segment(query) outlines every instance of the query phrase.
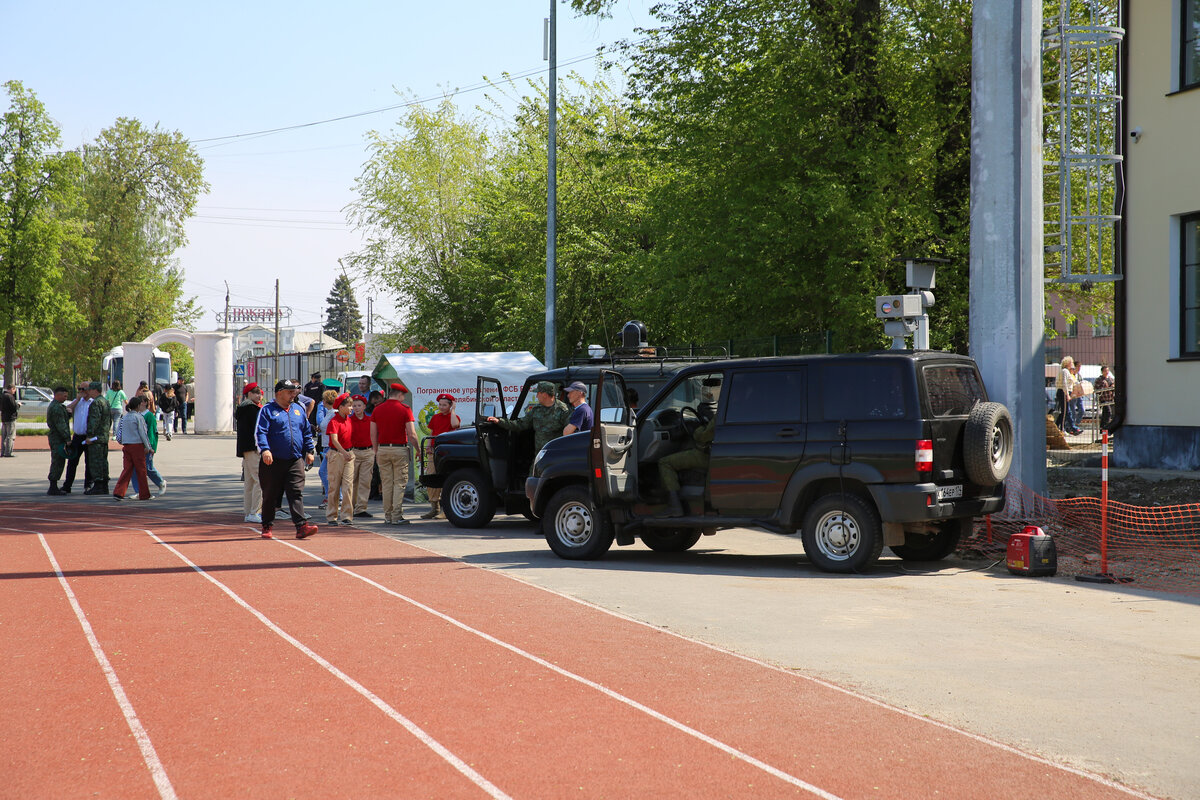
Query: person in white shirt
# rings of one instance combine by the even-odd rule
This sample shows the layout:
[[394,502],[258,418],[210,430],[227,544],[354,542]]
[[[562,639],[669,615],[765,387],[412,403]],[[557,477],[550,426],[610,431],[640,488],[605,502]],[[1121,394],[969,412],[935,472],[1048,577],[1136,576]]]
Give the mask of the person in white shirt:
[[[67,449],[67,462],[65,478],[61,488],[64,493],[70,493],[80,458],[84,456],[88,414],[92,401],[87,394],[87,382],[79,383],[77,398],[66,406],[72,413],[72,437]],[[84,485],[85,491],[91,488],[93,477],[85,459],[85,468]]]

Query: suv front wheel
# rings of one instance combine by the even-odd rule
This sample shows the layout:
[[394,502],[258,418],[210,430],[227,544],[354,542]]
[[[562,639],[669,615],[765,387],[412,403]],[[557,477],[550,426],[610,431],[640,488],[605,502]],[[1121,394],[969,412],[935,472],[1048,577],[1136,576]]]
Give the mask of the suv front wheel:
[[597,516],[588,489],[577,486],[567,486],[556,492],[551,498],[542,517],[543,534],[554,553],[562,558],[572,560],[588,560],[601,557],[609,550],[613,542],[614,535],[610,526],[602,525]]
[[838,573],[860,572],[876,562],[883,549],[882,525],[878,514],[872,505],[857,495],[837,493],[823,496],[811,505],[805,516],[802,532],[802,541],[805,552],[814,565],[823,571]]
[[486,482],[482,473],[475,469],[459,469],[451,474],[444,485],[441,501],[441,506],[449,522],[457,528],[477,528],[485,526],[495,515],[495,501],[490,486]]

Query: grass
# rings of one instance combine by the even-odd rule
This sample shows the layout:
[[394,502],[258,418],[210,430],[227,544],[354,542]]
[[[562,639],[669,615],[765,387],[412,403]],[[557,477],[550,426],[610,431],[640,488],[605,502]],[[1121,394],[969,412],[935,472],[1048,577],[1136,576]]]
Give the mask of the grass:
[[16,431],[16,436],[47,436],[49,432],[49,428],[36,428],[32,429],[24,428]]

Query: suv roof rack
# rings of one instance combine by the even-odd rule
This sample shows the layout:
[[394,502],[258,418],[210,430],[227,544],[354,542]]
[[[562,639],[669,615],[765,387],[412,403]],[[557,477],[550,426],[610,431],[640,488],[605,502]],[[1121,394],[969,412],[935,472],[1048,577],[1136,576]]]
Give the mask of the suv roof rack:
[[566,366],[593,366],[642,363],[649,364],[671,362],[695,362],[725,360],[731,358],[726,347],[711,345],[702,345],[670,348],[659,346],[651,346],[632,348],[615,348],[600,356],[583,355],[579,350],[569,358]]

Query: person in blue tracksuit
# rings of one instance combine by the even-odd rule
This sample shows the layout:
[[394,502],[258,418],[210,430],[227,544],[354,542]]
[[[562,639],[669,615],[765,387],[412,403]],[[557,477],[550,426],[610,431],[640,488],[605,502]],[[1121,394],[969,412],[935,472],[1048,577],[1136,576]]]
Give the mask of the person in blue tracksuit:
[[317,525],[307,522],[303,502],[303,488],[305,480],[305,467],[314,463],[315,449],[312,428],[302,407],[294,402],[301,386],[290,380],[282,379],[275,384],[275,399],[263,407],[258,416],[255,434],[255,442],[260,455],[259,475],[262,492],[262,538],[273,538],[273,525],[276,509],[282,495],[286,493],[292,520],[296,527],[296,538],[303,539],[317,533]]

